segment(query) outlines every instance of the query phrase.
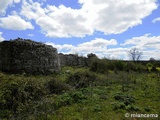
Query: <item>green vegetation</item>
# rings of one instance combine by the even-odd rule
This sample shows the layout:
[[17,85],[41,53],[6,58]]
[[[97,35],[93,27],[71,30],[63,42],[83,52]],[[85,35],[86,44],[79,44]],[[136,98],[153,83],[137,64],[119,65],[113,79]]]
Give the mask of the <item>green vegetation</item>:
[[[79,68],[75,67],[63,67],[60,73],[50,75],[46,76],[38,75],[40,76],[32,76],[24,74],[20,75],[14,74],[8,74],[0,72],[0,118],[5,120],[9,119],[22,120],[120,120],[131,119],[129,118],[125,118],[125,113],[159,114],[160,115],[160,69],[159,63],[145,62],[147,63],[123,61],[117,60],[100,59],[94,58],[88,67],[83,67]],[[145,120],[147,118],[137,118],[141,120]]]

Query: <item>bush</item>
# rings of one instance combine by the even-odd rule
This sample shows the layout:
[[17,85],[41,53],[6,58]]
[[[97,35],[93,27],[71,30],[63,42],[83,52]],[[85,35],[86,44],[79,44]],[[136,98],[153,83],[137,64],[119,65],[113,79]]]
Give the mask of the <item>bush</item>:
[[77,72],[69,76],[67,80],[66,79],[66,83],[70,85],[74,88],[84,88],[89,86],[93,86],[95,83],[96,81],[97,83],[98,78],[97,77],[94,73],[87,71],[83,71],[81,72]]
[[114,99],[124,103],[125,105],[129,105],[135,102],[135,98],[129,95],[122,93],[117,93],[114,97]]
[[58,96],[57,102],[57,106],[58,108],[62,106],[74,104],[72,103],[79,103],[84,102],[82,101],[87,99],[87,97],[80,91],[73,91],[71,92],[61,94],[63,95]]
[[158,71],[154,65],[151,70],[151,72],[158,72]]
[[134,71],[141,72],[147,71],[147,67],[141,63],[132,62],[128,62],[126,68],[126,70],[130,70]]
[[64,93],[58,97],[57,102],[57,107],[59,107],[72,104],[73,102],[73,98],[71,97],[69,93]]
[[115,110],[120,109],[124,109],[128,111],[139,111],[140,109],[136,106],[133,105],[134,101],[135,103],[135,98],[131,96],[124,93],[117,93],[116,95],[115,93],[114,99],[118,101],[113,103],[112,103],[114,111]]
[[129,111],[139,111],[140,110],[139,107],[133,105],[132,105],[125,106],[125,109]]
[[50,94],[54,94],[52,93],[58,94],[63,92],[64,91],[70,90],[70,89],[69,85],[61,81],[54,79],[52,79],[45,84],[45,85]]
[[123,71],[121,70],[123,70],[127,67],[126,66],[125,62],[124,62],[120,60],[117,60],[113,61],[115,65],[115,69]]
[[86,96],[81,92],[83,91],[78,91],[71,93],[71,97],[73,98],[74,103],[79,103],[86,99]]
[[124,93],[117,93],[116,95],[115,93],[114,99],[118,101],[116,102],[114,102],[112,103],[114,111],[115,110],[120,109],[124,109],[128,111],[139,111],[140,110],[139,107],[138,107],[132,104],[135,102],[135,98],[131,96]]
[[139,72],[143,72],[147,71],[147,67],[145,65],[139,64],[137,66],[137,71]]
[[146,64],[146,65],[148,68],[152,68],[153,66],[153,64],[149,62],[149,63]]
[[90,70],[94,72],[102,73],[103,74],[108,73],[108,70],[116,70],[114,69],[119,70],[123,70],[127,67],[126,66],[125,62],[124,62],[120,60],[115,60],[101,59],[95,59],[90,65]]
[[95,104],[93,108],[92,107],[92,111],[98,113],[96,112],[101,112],[102,110],[102,106],[98,105],[100,104]]
[[152,110],[151,107],[147,106],[143,109],[147,112],[150,112]]
[[137,67],[135,63],[133,62],[127,62],[126,70],[130,70],[135,71],[137,70]]
[[97,61],[97,59],[91,63],[90,66],[90,70],[94,72],[102,73],[105,74],[103,73],[108,73],[107,65],[106,64],[104,60],[102,60],[98,59]]
[[112,102],[111,105],[112,105],[114,110],[121,109],[125,108],[125,104],[122,102]]
[[28,102],[35,100],[39,100],[41,97],[42,96],[46,94],[46,91],[44,87],[40,82],[29,79],[25,81],[23,80],[11,81],[8,83],[7,83],[3,86],[2,87],[2,91],[0,103],[1,104],[3,105],[3,109],[7,109],[11,110],[16,111],[18,106],[22,104],[26,104]]

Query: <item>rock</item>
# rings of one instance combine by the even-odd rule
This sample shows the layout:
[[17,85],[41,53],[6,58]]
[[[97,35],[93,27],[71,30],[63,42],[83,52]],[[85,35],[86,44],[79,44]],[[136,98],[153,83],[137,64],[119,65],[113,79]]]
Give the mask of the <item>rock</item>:
[[48,74],[52,73],[57,72],[60,70],[59,55],[58,57],[57,49],[51,46],[29,40],[25,40],[18,38],[19,39],[8,41],[4,41],[0,43],[0,70],[5,72],[16,73],[24,73],[24,72],[28,74]]
[[70,70],[66,70],[65,72],[66,74],[70,74]]

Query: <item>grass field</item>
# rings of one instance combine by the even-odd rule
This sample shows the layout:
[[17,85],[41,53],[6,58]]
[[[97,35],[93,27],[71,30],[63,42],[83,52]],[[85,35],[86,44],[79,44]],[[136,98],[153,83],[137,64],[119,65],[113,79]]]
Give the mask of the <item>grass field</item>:
[[[142,120],[151,119],[156,120],[160,119],[159,117],[151,118],[141,118],[135,117],[131,118],[130,114],[156,114],[160,116],[160,72],[142,72],[130,71],[110,70],[106,73],[104,72],[100,73],[91,71],[89,67],[83,67],[79,68],[75,67],[63,67],[60,73],[46,76],[41,75],[37,76],[33,76],[24,74],[23,75],[7,74],[0,72],[0,119],[31,120],[133,120]],[[125,117],[126,112],[129,114],[129,118]]]

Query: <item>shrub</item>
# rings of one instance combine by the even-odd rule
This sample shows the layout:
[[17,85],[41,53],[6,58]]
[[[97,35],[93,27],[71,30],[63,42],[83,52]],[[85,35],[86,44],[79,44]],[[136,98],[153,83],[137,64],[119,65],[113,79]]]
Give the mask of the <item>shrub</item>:
[[128,70],[136,71],[137,69],[136,63],[132,62],[128,62],[126,68]]
[[22,104],[26,104],[28,102],[35,100],[39,100],[41,97],[42,96],[46,94],[46,90],[45,90],[43,85],[40,82],[29,79],[25,81],[22,80],[12,81],[11,81],[7,83],[3,86],[2,87],[1,99],[0,104],[1,104],[3,105],[3,109],[9,109],[15,111],[16,111],[18,106]]
[[94,107],[92,109],[92,111],[98,113],[96,112],[101,112],[102,111],[102,107],[98,104],[94,105]]
[[90,66],[90,70],[94,72],[103,73],[108,73],[108,70],[107,65],[104,60],[97,59],[91,63]]
[[114,99],[124,103],[126,105],[127,105],[131,104],[135,102],[135,98],[129,95],[122,93],[117,93],[114,97]]
[[126,105],[122,102],[114,102],[110,104],[112,105],[114,110],[121,109],[123,109],[125,106]]
[[158,72],[158,71],[154,65],[151,70],[151,72]]
[[73,103],[73,99],[70,95],[69,93],[64,93],[58,97],[57,103],[57,107],[60,107],[65,105],[69,105]]
[[115,69],[119,70],[123,70],[127,67],[126,66],[125,62],[124,62],[120,60],[116,60],[114,61],[113,61],[115,65]]
[[147,71],[147,67],[146,66],[141,64],[137,64],[137,71],[139,72],[143,72]]
[[113,103],[112,103],[114,111],[115,110],[120,109],[124,109],[128,111],[139,111],[140,109],[136,106],[133,105],[134,101],[135,103],[135,98],[131,96],[124,93],[117,93],[116,95],[115,93],[114,99],[118,101]]
[[125,106],[125,109],[129,111],[139,111],[140,110],[139,107],[133,105],[132,105]]
[[150,112],[152,110],[151,107],[147,106],[143,109],[147,112]]
[[96,75],[94,73],[87,71],[80,71],[82,72],[77,72],[74,74],[70,75],[66,81],[66,83],[70,85],[74,88],[84,88],[89,86],[93,86],[98,79]]
[[72,97],[74,102],[77,103],[79,103],[86,99],[86,96],[81,92],[83,91],[77,91],[72,93],[71,92],[71,97]]
[[61,81],[54,79],[50,79],[52,80],[48,81],[45,85],[50,94],[54,94],[52,93],[58,94],[64,92],[62,91],[66,91],[70,89],[69,85],[68,85],[65,83]]
[[152,68],[153,66],[153,64],[149,62],[149,63],[146,64],[146,65],[148,68]]
[[71,91],[73,92],[64,93],[59,96],[58,95],[57,103],[57,107],[65,106],[66,105],[70,105],[74,103],[79,103],[84,102],[82,101],[87,99],[87,97],[80,91]]
[[125,62],[124,62],[120,60],[115,60],[101,59],[95,59],[90,65],[90,70],[94,72],[102,73],[103,74],[108,73],[108,70],[116,70],[114,69],[119,70],[125,70],[123,69],[127,67],[126,66]]

